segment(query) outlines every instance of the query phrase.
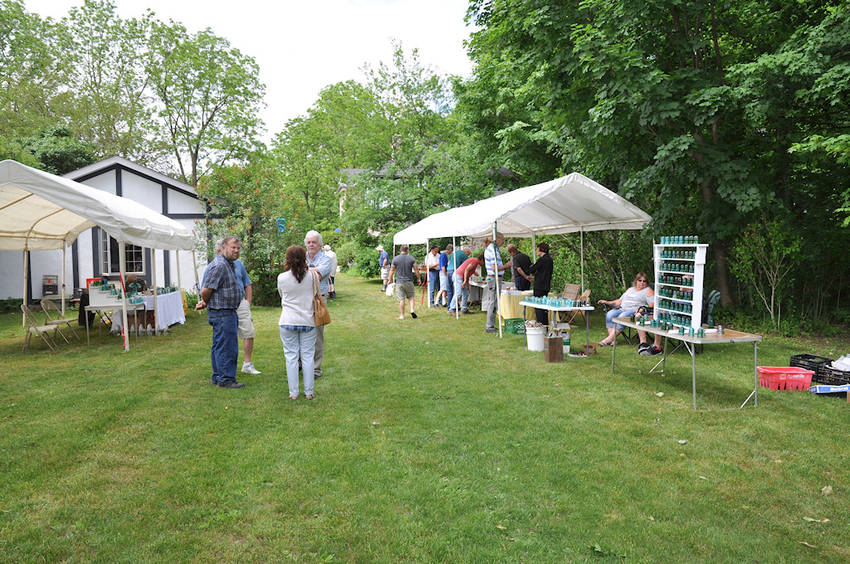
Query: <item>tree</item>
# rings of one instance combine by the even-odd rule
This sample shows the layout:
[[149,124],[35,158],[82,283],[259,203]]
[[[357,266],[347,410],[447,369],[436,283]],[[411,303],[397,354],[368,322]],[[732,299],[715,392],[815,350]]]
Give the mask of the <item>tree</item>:
[[58,114],[53,106],[57,95],[64,89],[66,68],[65,61],[61,58],[55,40],[55,24],[25,10],[23,3],[17,0],[0,0],[0,137],[5,137],[5,144],[14,143],[16,138],[33,135],[56,122]]
[[73,171],[88,165],[96,160],[94,146],[88,143],[74,138],[68,129],[62,126],[47,129],[34,136],[25,138],[22,145],[24,149],[30,152],[38,162],[37,168],[60,175]]
[[148,78],[143,63],[153,23],[153,15],[149,13],[141,19],[122,20],[116,13],[115,4],[110,0],[86,0],[82,7],[72,8],[68,17],[64,21],[64,51],[73,68],[69,86],[74,95],[66,98],[66,113],[70,116],[76,131],[85,139],[95,144],[99,156],[105,157],[117,155],[145,164],[155,161],[157,156],[152,142],[154,138],[153,107],[148,86]]
[[[458,106],[474,124],[485,126],[495,140],[517,140],[510,144],[489,142],[503,158],[524,158],[527,170],[537,170],[545,160],[515,150],[531,140],[561,162],[549,174],[578,169],[606,184],[654,215],[651,232],[696,232],[711,244],[715,281],[728,305],[732,295],[727,265],[727,248],[739,232],[757,216],[780,206],[792,212],[809,198],[799,181],[813,187],[815,176],[827,181],[832,192],[846,173],[833,165],[823,169],[791,158],[789,150],[804,128],[819,129],[816,118],[793,96],[794,86],[768,79],[758,91],[744,80],[750,72],[743,68],[763,55],[781,52],[834,13],[840,4],[808,1],[791,4],[762,0],[742,2],[663,2],[643,3],[601,0],[555,4],[538,0],[472,1],[469,16],[480,28],[470,43],[470,53],[477,65]],[[753,109],[770,96],[777,102],[769,107],[772,119],[755,121]],[[846,103],[826,114],[835,124],[847,124]],[[835,81],[847,74],[836,66]]]
[[163,133],[162,143],[174,157],[181,179],[194,186],[209,166],[248,156],[255,148],[262,123],[258,116],[265,88],[259,80],[259,67],[252,57],[245,55],[208,29],[190,35],[182,24],[172,22],[168,25],[154,22],[145,66],[158,104],[157,113]]

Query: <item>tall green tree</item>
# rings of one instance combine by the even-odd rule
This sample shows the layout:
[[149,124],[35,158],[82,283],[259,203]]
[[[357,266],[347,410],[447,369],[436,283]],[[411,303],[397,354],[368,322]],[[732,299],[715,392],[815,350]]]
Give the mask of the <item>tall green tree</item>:
[[[680,3],[675,1],[639,2],[590,0],[556,4],[539,0],[472,1],[469,16],[479,27],[469,46],[477,68],[459,104],[473,124],[488,128],[499,144],[489,143],[505,157],[517,158],[517,148],[529,141],[561,161],[552,174],[579,169],[615,189],[651,213],[655,220],[652,232],[697,232],[712,245],[714,277],[727,305],[732,297],[726,251],[750,220],[769,210],[793,213],[801,192],[798,182],[811,175],[799,173],[810,167],[788,153],[804,127],[817,130],[817,120],[804,109],[793,109],[800,101],[788,96],[774,107],[775,119],[756,121],[752,110],[759,99],[772,93],[778,98],[794,88],[768,81],[760,93],[744,79],[755,71],[741,68],[762,56],[781,52],[837,11],[839,2],[802,1],[791,4],[769,0]],[[827,117],[835,123],[846,123],[846,108],[832,106]],[[545,160],[531,154],[526,169],[538,171]],[[830,174],[842,175],[840,168],[829,166]],[[488,97],[497,103],[487,108]]]
[[65,89],[67,67],[66,62],[61,56],[56,41],[55,22],[41,19],[38,15],[27,12],[22,1],[17,0],[0,0],[0,138],[6,138],[5,144],[13,144],[16,138],[34,135],[43,129],[56,123],[59,114],[53,106],[57,96]]
[[265,89],[259,78],[259,68],[255,60],[232,47],[227,40],[214,34],[209,28],[191,35],[182,24],[154,22],[145,66],[157,104],[157,113],[163,144],[174,159],[180,178],[194,186],[209,166],[247,157],[255,148],[263,125],[258,115]]
[[82,6],[71,9],[68,17],[63,20],[65,34],[62,39],[64,51],[72,66],[69,87],[74,96],[66,96],[66,112],[72,121],[75,129],[83,138],[94,144],[100,157],[121,156],[143,164],[155,162],[158,154],[154,145],[154,109],[147,73],[143,63],[153,23],[153,15],[149,13],[140,19],[122,19],[117,15],[115,4],[110,0],[87,0]]

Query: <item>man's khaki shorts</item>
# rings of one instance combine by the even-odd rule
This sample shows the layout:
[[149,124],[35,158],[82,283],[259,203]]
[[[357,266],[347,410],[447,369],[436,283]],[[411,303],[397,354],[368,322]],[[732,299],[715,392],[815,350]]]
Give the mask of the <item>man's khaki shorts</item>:
[[415,287],[413,282],[404,282],[402,283],[396,283],[395,287],[396,289],[396,295],[397,299],[401,302],[406,300],[410,300],[414,299],[415,295]]
[[246,299],[242,299],[237,309],[238,325],[238,334],[239,338],[244,339],[255,338],[255,329],[252,320],[250,306]]

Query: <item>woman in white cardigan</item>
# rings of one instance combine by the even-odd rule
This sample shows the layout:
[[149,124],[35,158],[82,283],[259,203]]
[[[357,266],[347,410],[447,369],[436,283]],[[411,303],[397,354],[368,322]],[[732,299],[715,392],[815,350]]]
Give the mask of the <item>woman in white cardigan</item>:
[[314,354],[316,339],[313,299],[315,293],[314,276],[307,265],[305,248],[294,244],[286,250],[284,272],[279,275],[277,281],[282,310],[279,322],[281,340],[283,344],[290,399],[297,400],[299,395],[299,358],[303,376],[305,398],[314,399]]

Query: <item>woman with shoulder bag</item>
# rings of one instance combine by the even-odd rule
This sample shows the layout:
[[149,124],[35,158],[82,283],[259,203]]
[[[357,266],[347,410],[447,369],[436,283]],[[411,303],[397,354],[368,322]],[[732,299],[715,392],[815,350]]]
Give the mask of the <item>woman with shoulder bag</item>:
[[284,272],[279,275],[277,281],[282,310],[279,322],[280,334],[284,352],[290,399],[297,400],[299,395],[299,360],[303,374],[305,398],[314,399],[314,354],[316,338],[314,311],[314,275],[310,272],[306,259],[306,250],[303,246],[293,245],[286,249]]

